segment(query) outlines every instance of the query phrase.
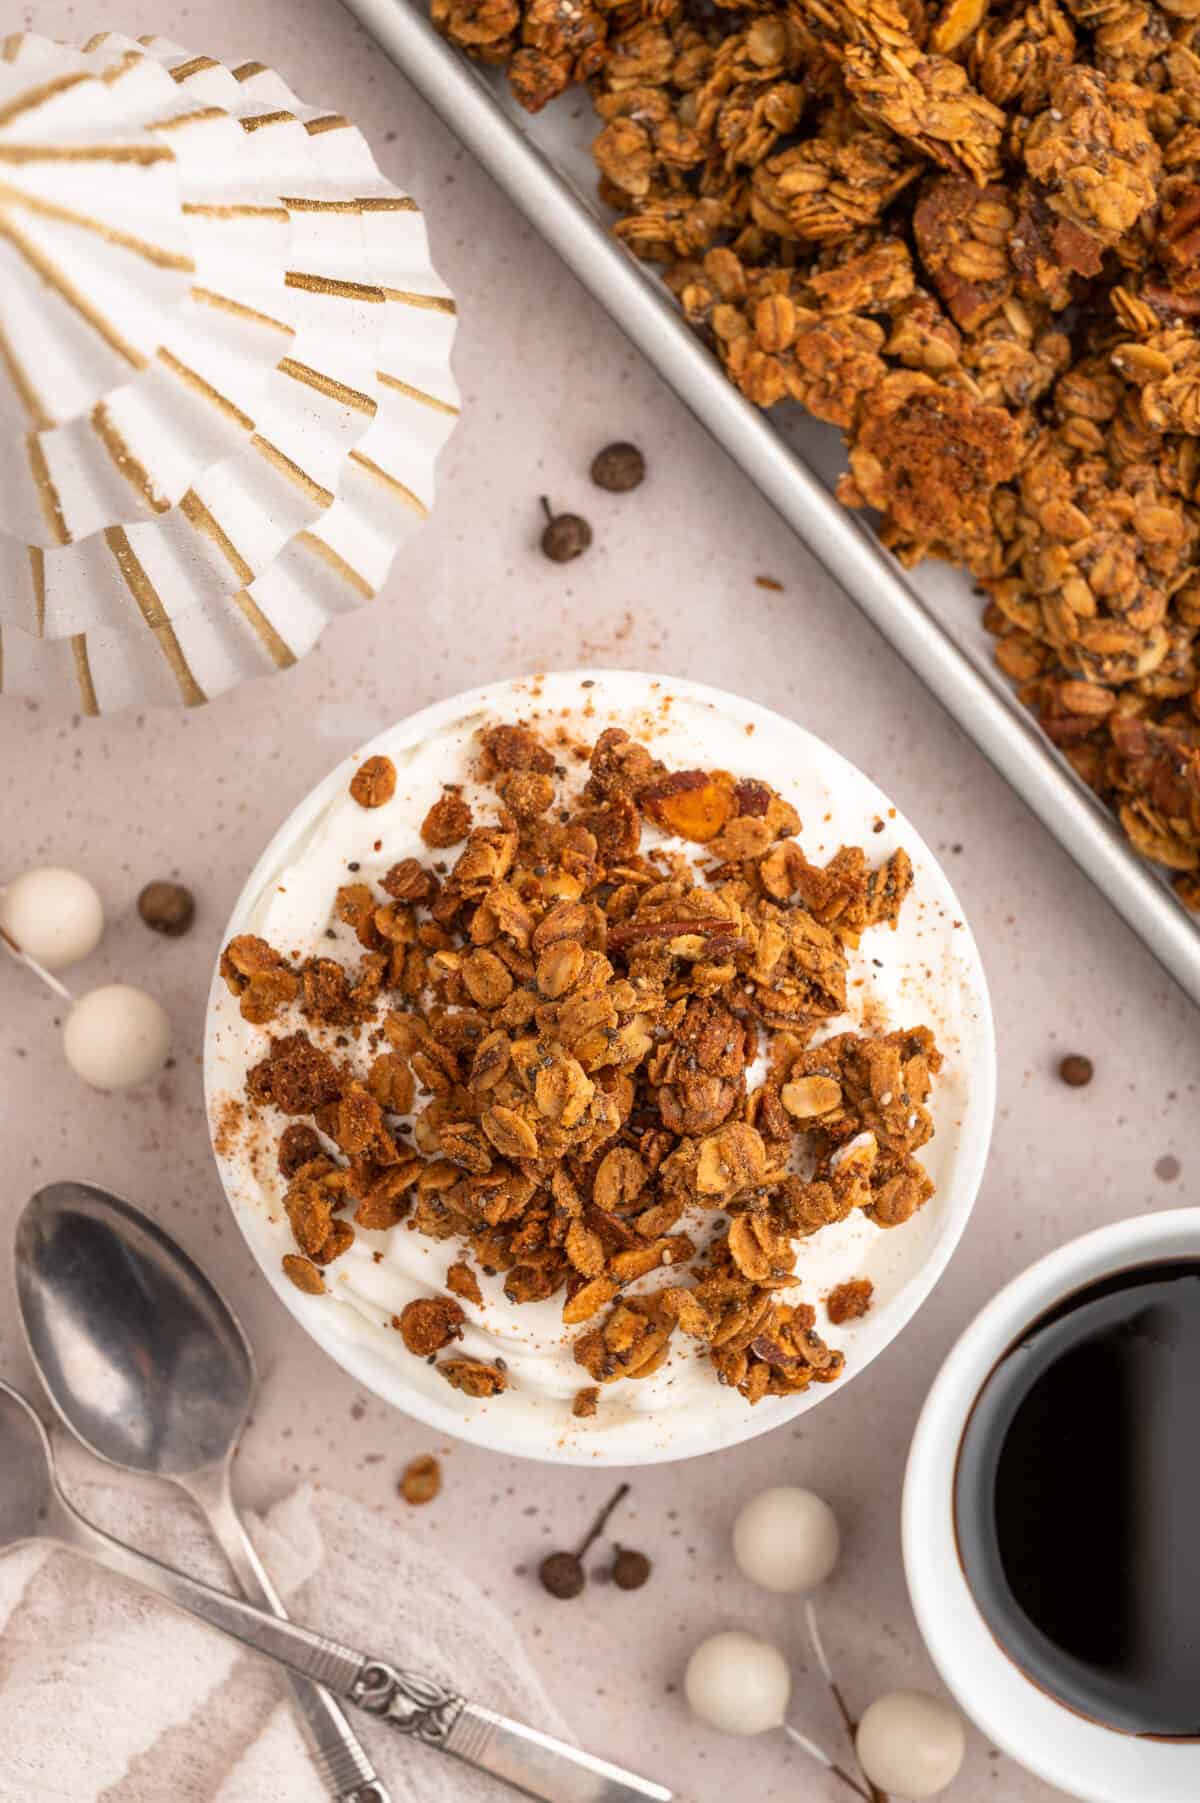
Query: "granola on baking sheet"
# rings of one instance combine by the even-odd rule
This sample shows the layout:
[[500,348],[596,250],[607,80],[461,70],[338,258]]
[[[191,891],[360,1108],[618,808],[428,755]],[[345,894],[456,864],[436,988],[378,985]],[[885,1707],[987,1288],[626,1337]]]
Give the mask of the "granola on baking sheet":
[[902,848],[875,865],[861,848],[844,846],[823,866],[808,861],[795,811],[769,784],[715,770],[670,770],[619,727],[571,750],[575,778],[531,727],[503,722],[479,733],[475,776],[486,796],[473,807],[449,787],[420,828],[436,859],[406,858],[374,885],[355,877],[332,898],[343,954],[293,961],[258,937],[240,934],[225,947],[220,971],[245,1020],[267,1036],[245,1079],[246,1101],[272,1128],[293,1250],[282,1267],[301,1291],[328,1293],[328,1268],[364,1233],[405,1226],[458,1248],[442,1293],[415,1297],[392,1322],[406,1348],[470,1398],[499,1395],[510,1385],[505,1367],[453,1351],[472,1310],[485,1306],[477,1272],[502,1279],[510,1304],[557,1300],[583,1378],[575,1414],[592,1414],[601,1387],[658,1370],[677,1336],[703,1348],[718,1378],[753,1403],[837,1379],[845,1360],[817,1334],[815,1308],[796,1297],[795,1244],[858,1211],[882,1230],[902,1226],[934,1193],[918,1154],[934,1132],[927,1102],[942,1060],[929,1027],[846,1031],[848,956],[863,936],[895,925],[914,876]]
[[876,512],[881,538],[909,566],[930,555],[959,563],[985,591],[998,662],[1079,773],[1114,808],[1136,849],[1170,868],[1184,902],[1200,907],[1200,575],[1200,0],[573,0],[433,0],[434,21],[469,54],[506,68],[520,103],[534,111],[572,85],[587,84],[599,120],[593,151],[617,236],[639,257],[661,265],[666,282],[741,392],[764,409],[791,401],[844,432],[849,460],[839,499]]

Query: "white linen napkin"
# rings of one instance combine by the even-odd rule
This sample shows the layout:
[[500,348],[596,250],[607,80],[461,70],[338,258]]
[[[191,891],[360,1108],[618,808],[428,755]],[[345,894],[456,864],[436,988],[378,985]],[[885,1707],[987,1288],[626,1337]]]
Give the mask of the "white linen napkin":
[[[0,1557],[0,1803],[325,1803],[279,1675],[271,1665],[149,1595],[68,1553],[32,1546]],[[273,1507],[264,1519],[246,1517],[254,1539],[294,1618],[391,1663],[419,1667],[478,1701],[564,1738],[570,1734],[549,1702],[510,1624],[482,1594],[438,1554],[413,1542],[400,1523],[326,1490],[304,1487]],[[225,1589],[232,1585],[203,1523],[185,1500],[101,1484],[71,1484],[71,1495],[86,1516],[128,1542]],[[395,1803],[495,1803],[508,1793],[494,1781],[381,1727],[360,1711],[348,1711]]]

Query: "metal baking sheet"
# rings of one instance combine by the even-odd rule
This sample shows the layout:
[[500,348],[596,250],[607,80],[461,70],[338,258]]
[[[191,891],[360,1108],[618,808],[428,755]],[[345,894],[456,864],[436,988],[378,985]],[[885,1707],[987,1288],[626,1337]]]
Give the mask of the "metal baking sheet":
[[412,83],[563,259],[1014,789],[1193,1000],[1200,1004],[1200,930],[1159,874],[1134,853],[1110,815],[1076,776],[1011,692],[993,664],[977,601],[964,574],[934,563],[906,575],[860,519],[834,501],[828,484],[844,461],[838,435],[790,409],[768,416],[750,405],[726,379],[717,362],[683,321],[664,285],[613,238],[595,191],[595,172],[588,148],[596,127],[586,94],[567,96],[534,119],[517,109],[501,77],[486,74],[443,40],[413,0],[343,0]]

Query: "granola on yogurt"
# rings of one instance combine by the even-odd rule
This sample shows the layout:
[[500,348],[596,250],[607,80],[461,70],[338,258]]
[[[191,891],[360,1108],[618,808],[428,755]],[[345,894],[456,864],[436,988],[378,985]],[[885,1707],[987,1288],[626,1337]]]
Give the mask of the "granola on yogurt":
[[[934,1190],[918,1155],[934,1131],[927,1101],[942,1059],[928,1025],[878,1032],[848,1029],[848,956],[862,938],[894,927],[913,880],[902,848],[874,865],[862,849],[845,845],[823,866],[808,861],[794,808],[768,784],[714,770],[670,770],[621,728],[605,729],[590,747],[548,743],[527,725],[503,723],[480,732],[475,774],[487,798],[471,807],[450,787],[421,827],[430,857],[404,859],[373,885],[357,877],[337,890],[333,913],[345,930],[330,955],[294,960],[251,934],[226,945],[220,970],[246,1021],[264,1032],[263,1054],[246,1075],[245,1100],[272,1134],[293,1246],[282,1265],[298,1288],[318,1296],[357,1235],[405,1228],[455,1245],[444,1293],[415,1297],[392,1322],[405,1348],[469,1397],[500,1396],[510,1385],[506,1366],[459,1350],[465,1323],[485,1305],[479,1278],[503,1276],[503,1296],[512,1304],[555,1301],[580,1371],[574,1413],[586,1419],[607,1384],[648,1377],[684,1341],[704,1353],[718,1379],[753,1403],[837,1379],[845,1358],[818,1335],[814,1305],[797,1295],[796,1244],[858,1211],[881,1230],[903,1226]],[[350,791],[366,808],[388,775],[373,758],[369,784],[356,775]]]
[[435,23],[473,57],[505,67],[519,102],[535,111],[572,86],[587,85],[598,120],[593,152],[616,234],[639,258],[658,264],[685,314],[743,393],[761,408],[792,401],[844,433],[849,465],[837,492],[847,506],[873,510],[882,539],[907,566],[932,555],[961,565],[984,594],[998,662],[1077,771],[1114,810],[1136,849],[1172,870],[1183,901],[1200,908],[1200,576],[1200,0],[617,0],[431,0]]

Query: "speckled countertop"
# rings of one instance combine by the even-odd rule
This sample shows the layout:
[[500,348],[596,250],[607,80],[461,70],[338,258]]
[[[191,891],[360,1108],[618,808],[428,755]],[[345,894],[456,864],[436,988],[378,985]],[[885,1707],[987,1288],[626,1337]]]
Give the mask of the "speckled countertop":
[[[461,301],[457,367],[466,413],[445,457],[438,511],[373,606],[338,624],[302,666],[193,713],[145,713],[86,723],[0,700],[0,879],[47,859],[78,865],[100,885],[112,926],[79,983],[125,976],[159,992],[174,1016],[178,1061],[152,1090],[114,1099],[86,1092],[66,1073],[57,1042],[57,1002],[15,966],[0,963],[0,1128],[5,1224],[38,1182],[86,1174],[155,1212],[228,1290],[251,1331],[265,1373],[260,1405],[238,1466],[241,1496],[264,1503],[304,1475],[359,1495],[454,1555],[518,1622],[545,1681],[587,1745],[663,1776],[686,1801],[832,1799],[838,1791],[779,1738],[747,1747],[694,1730],[677,1693],[690,1644],[719,1625],[750,1625],[797,1656],[795,1719],[833,1742],[838,1731],[826,1696],[805,1665],[796,1607],[752,1592],[731,1566],[727,1529],[741,1498],[768,1481],[811,1483],[838,1507],[847,1553],[822,1602],[827,1641],[851,1700],[932,1679],[908,1607],[899,1560],[898,1495],[908,1439],[926,1387],[958,1329],[1010,1274],[1061,1240],[1114,1218],[1191,1201],[1200,1158],[1196,1103],[1200,1018],[1033,820],[333,0],[212,0],[208,6],[79,3],[9,11],[7,22],[77,39],[105,26],[157,31],[225,59],[276,62],[301,93],[347,112],[365,129],[383,166],[428,208],[435,260]],[[293,1324],[259,1277],[227,1213],[207,1146],[198,1063],[203,1010],[215,942],[246,873],[285,812],[353,745],[426,702],[504,674],[589,663],[661,669],[730,687],[797,718],[873,775],[945,859],[983,950],[997,1016],[1002,1082],[993,1156],[971,1227],[939,1288],[885,1358],[803,1422],[720,1457],[636,1474],[620,1532],[655,1559],[653,1582],[634,1596],[597,1586],[572,1605],[545,1598],[530,1572],[549,1547],[574,1540],[609,1490],[608,1476],[526,1465],[430,1438],[423,1426],[363,1395]],[[177,872],[196,889],[200,916],[184,941],[152,939],[132,908],[144,880]],[[532,547],[540,492],[591,514],[597,545],[569,569],[547,565]],[[974,1737],[954,1797],[1044,1803],[1052,1794]],[[643,445],[653,474],[634,496],[603,497],[586,483],[590,455],[618,435]],[[445,1491],[432,1507],[410,1511],[395,1493],[406,1460],[431,1449],[444,1460]],[[25,1379],[5,1257],[0,1259],[0,1370]],[[1088,1052],[1098,1073],[1087,1090],[1064,1088],[1053,1067],[1065,1050]]]

